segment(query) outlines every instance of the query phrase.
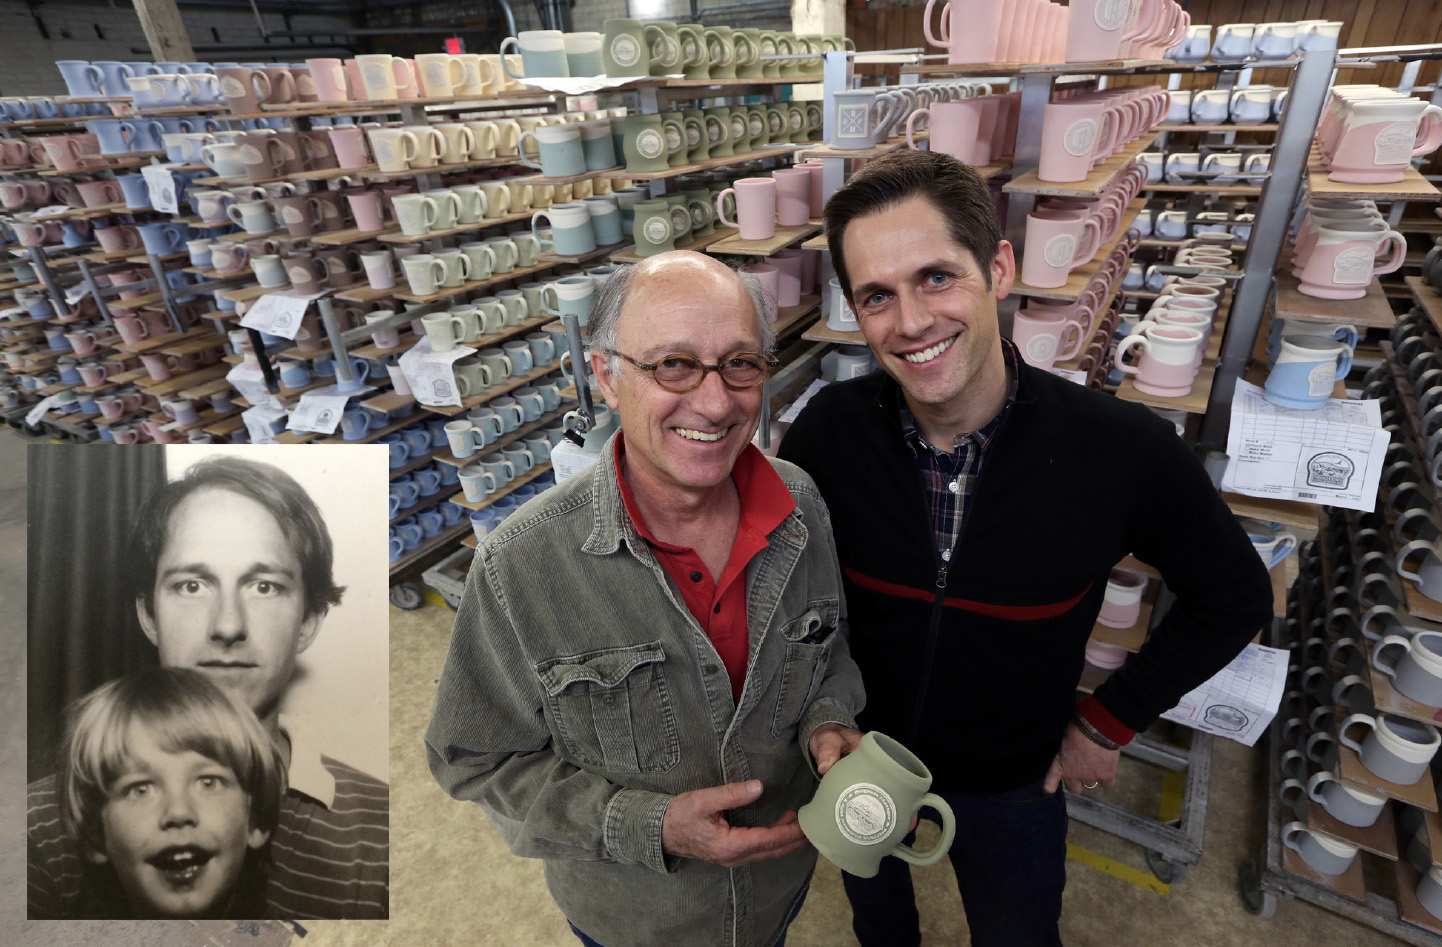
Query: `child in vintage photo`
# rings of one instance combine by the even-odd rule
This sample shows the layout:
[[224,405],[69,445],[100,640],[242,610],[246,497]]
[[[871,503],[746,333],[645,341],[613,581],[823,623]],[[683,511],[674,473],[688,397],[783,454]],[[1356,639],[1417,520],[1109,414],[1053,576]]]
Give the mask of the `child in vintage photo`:
[[158,667],[116,679],[79,698],[69,707],[57,765],[57,783],[62,823],[87,860],[83,916],[94,918],[256,918],[264,915],[267,851],[285,788],[282,756],[251,711],[235,703],[200,671]]

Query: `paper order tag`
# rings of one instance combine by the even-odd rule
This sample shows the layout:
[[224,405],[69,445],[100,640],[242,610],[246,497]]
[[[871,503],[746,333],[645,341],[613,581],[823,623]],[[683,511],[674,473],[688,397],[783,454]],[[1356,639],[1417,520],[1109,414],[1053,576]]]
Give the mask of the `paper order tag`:
[[1053,367],[1051,371],[1053,374],[1084,386],[1087,384],[1088,378],[1086,373],[1080,371],[1063,369]]
[[40,418],[59,402],[61,395],[57,394],[46,397],[43,399],[32,408],[27,414],[25,419],[27,425],[33,426],[39,422]]
[[171,214],[179,214],[178,197],[178,189],[169,165],[152,164],[141,167],[142,175],[148,187],[151,205],[154,210]]
[[242,418],[247,428],[252,443],[273,443],[273,438],[279,427],[273,426],[275,421],[285,418],[286,414],[283,408],[277,405],[257,405],[242,411]]
[[344,394],[319,394],[315,392],[307,392],[301,396],[300,400],[291,411],[288,430],[314,433],[333,434],[338,427],[349,397]]
[[567,439],[563,439],[552,449],[550,462],[558,484],[574,476],[587,470],[600,459],[600,453],[585,450]]
[[0,318],[12,320],[21,318],[28,312],[22,307],[10,307],[0,311]]
[[423,337],[419,342],[400,357],[399,365],[418,402],[428,406],[461,406],[461,398],[455,381],[453,365],[458,359],[474,353],[476,349],[460,345],[449,351],[437,353],[432,349],[429,337]]
[[300,328],[303,317],[311,301],[320,297],[323,293],[300,295],[287,291],[281,291],[267,294],[258,298],[247,310],[240,322],[241,327],[252,328],[293,341]]
[[43,207],[35,211],[29,216],[34,217],[47,217],[54,216],[66,213],[72,209],[68,205],[60,204]]
[[72,305],[89,293],[89,287],[84,283],[79,283],[66,288],[64,292],[64,298],[67,303]]
[[280,408],[281,404],[279,400],[268,392],[259,365],[243,364],[232,368],[226,375],[226,381],[239,392],[241,396],[253,406],[268,406]]

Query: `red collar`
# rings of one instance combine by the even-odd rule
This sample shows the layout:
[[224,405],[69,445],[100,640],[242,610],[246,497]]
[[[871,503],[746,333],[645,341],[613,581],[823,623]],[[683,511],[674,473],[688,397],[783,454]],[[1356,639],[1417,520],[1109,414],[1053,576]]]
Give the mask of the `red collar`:
[[[795,499],[764,454],[753,444],[748,444],[736,461],[731,475],[740,499],[740,520],[737,532],[749,531],[763,538],[783,522],[796,507]],[[642,538],[656,546],[673,552],[682,549],[660,541],[655,537],[643,518],[624,475],[624,431],[615,438],[614,457],[618,485],[626,512]]]

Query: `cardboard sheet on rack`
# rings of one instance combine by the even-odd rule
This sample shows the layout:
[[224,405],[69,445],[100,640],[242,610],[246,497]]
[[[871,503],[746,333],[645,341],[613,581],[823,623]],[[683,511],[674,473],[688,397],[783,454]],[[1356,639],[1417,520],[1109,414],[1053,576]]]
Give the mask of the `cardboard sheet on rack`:
[[251,328],[289,340],[294,341],[310,302],[324,295],[324,291],[306,295],[297,294],[289,290],[268,293],[259,297],[247,310],[240,322],[241,327]]
[[[627,84],[643,77],[627,77],[613,78],[602,75],[591,77],[542,77],[528,78],[522,77],[520,81],[529,87],[572,96],[603,90]],[[680,74],[668,78],[682,78]]]
[[1357,401],[1329,398],[1320,409],[1306,410],[1281,407],[1265,400],[1259,387],[1238,379],[1233,399],[1227,450],[1230,460],[1222,481],[1222,490],[1256,497],[1310,502],[1370,512],[1374,509],[1385,453],[1391,434],[1381,428],[1380,403],[1372,399]]
[[1213,677],[1185,695],[1176,707],[1162,714],[1164,718],[1216,736],[1225,737],[1251,747],[1273,719],[1285,688],[1289,656],[1287,651],[1250,643],[1235,659]]
[[140,169],[144,180],[147,184],[152,208],[157,211],[170,214],[181,214],[178,204],[178,190],[170,165],[162,164],[149,164]]
[[398,363],[418,402],[427,406],[461,406],[461,397],[454,376],[454,362],[477,351],[472,347],[462,346],[443,352],[434,352],[429,337],[423,337],[418,343],[401,355]]
[[350,395],[341,393],[333,393],[334,386],[330,386],[326,389],[308,392],[302,395],[299,401],[290,412],[288,430],[310,433],[334,434],[339,425]]
[[239,392],[241,396],[253,406],[270,406],[284,410],[280,401],[268,392],[259,366],[243,363],[230,369],[226,376],[226,381]]

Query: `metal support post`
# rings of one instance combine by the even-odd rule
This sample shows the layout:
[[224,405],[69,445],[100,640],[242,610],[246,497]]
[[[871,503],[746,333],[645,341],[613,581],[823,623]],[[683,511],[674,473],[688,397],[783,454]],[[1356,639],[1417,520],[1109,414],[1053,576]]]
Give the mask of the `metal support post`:
[[578,405],[577,412],[579,421],[576,431],[567,430],[565,435],[579,446],[584,442],[581,436],[593,429],[596,423],[596,418],[590,396],[587,375],[588,365],[583,352],[580,329],[579,317],[572,313],[562,315],[562,323],[566,332],[568,348],[572,363],[572,373],[576,391]]
[[[1054,76],[1043,75],[1028,75],[1023,79],[1019,121],[1012,167],[1013,176],[1035,170],[1039,164],[1044,109],[1050,98]],[[1004,225],[1004,236],[1011,244],[1018,260],[1024,247],[1027,217],[1035,207],[1035,198],[1032,194],[1012,193],[1007,195],[1007,218]],[[1019,305],[1019,299],[1010,295],[998,304],[998,327],[1004,336],[1010,338],[1013,317]]]
[[[355,383],[355,373],[344,345],[343,335],[333,308],[332,300],[326,296],[316,301],[323,328],[330,343],[335,362],[337,383],[344,387]],[[262,359],[263,368],[266,363]]]
[[81,275],[91,296],[95,300],[99,313],[107,327],[114,328],[113,318],[92,270],[89,261],[82,258],[77,261]]
[[32,265],[45,287],[57,317],[67,310],[63,292],[59,288],[48,266],[43,250],[38,246],[33,246],[29,248]]
[[1236,292],[1199,439],[1200,446],[1224,448],[1230,421],[1230,407],[1237,380],[1244,373],[1274,288],[1274,278],[1292,210],[1301,188],[1314,131],[1328,90],[1326,79],[1334,66],[1335,50],[1307,51],[1295,71],[1277,135],[1270,176],[1264,186],[1243,267],[1244,275]]
[[160,293],[173,329],[177,333],[183,333],[184,329],[172,289],[166,277],[163,262],[156,254],[147,252],[146,257],[156,281],[156,288]]

